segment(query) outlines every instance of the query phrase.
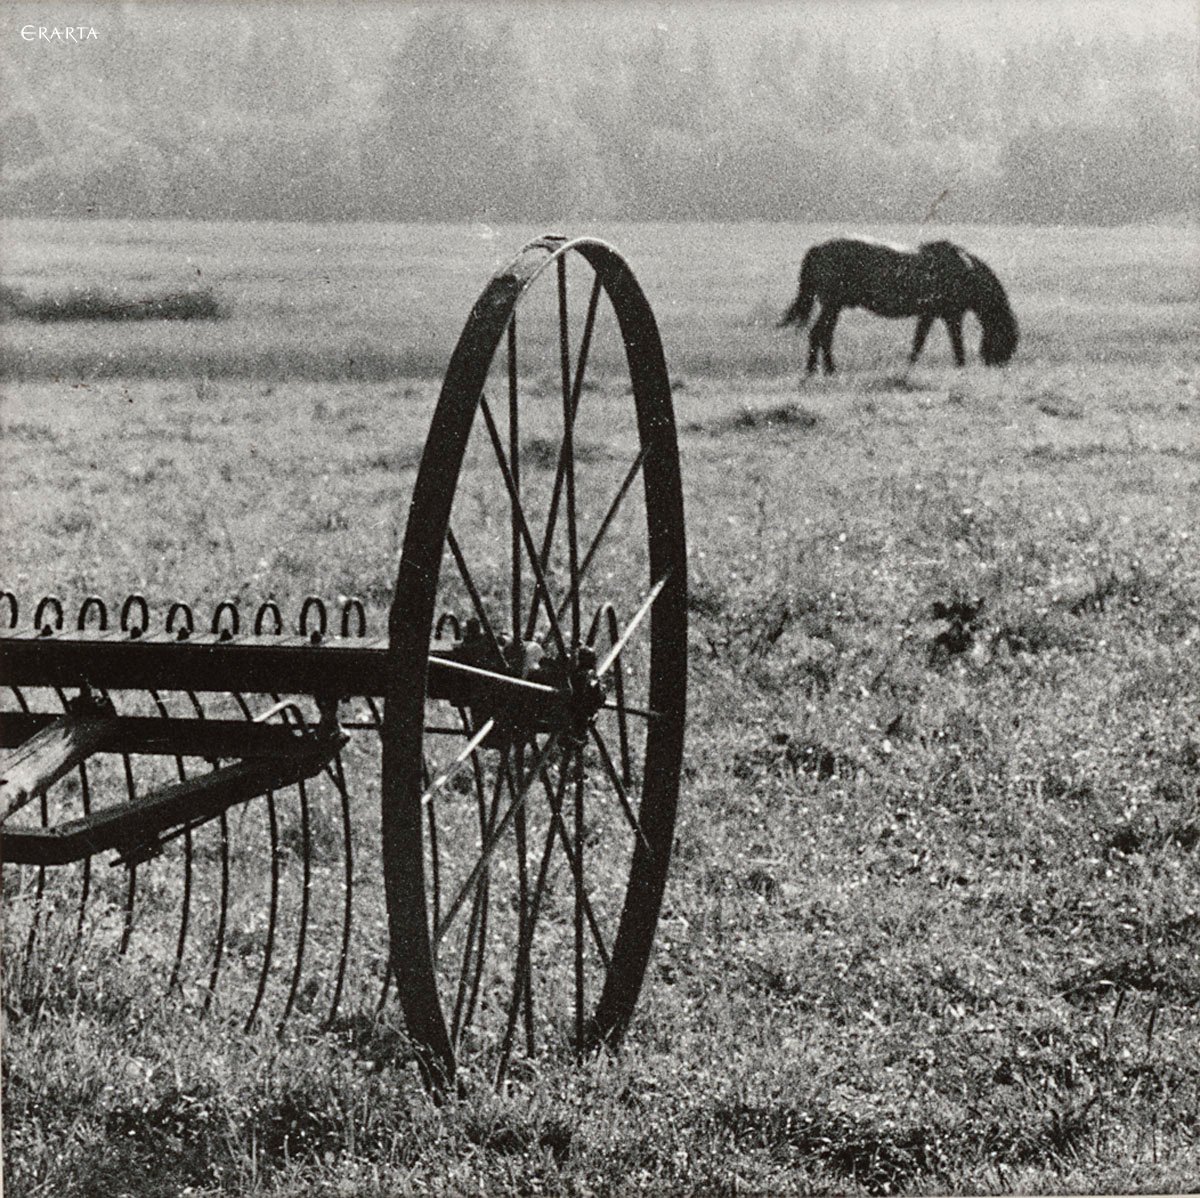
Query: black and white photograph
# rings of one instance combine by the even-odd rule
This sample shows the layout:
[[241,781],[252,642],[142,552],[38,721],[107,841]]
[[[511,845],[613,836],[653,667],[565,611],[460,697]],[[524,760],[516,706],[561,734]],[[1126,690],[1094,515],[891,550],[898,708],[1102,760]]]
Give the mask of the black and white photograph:
[[391,1198],[397,1196],[1167,1195],[1200,1192],[1200,13],[1194,0],[83,0],[0,0],[0,1191],[12,1198]]

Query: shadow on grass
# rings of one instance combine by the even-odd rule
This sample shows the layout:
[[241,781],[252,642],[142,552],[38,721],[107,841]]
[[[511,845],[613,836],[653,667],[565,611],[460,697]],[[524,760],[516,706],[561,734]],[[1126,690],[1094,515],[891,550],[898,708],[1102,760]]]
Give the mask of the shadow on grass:
[[766,408],[744,407],[732,414],[710,420],[693,422],[684,426],[685,432],[702,432],[714,435],[721,435],[727,433],[748,432],[781,427],[808,429],[816,427],[822,420],[817,414],[798,404],[789,402]]
[[934,1182],[960,1168],[966,1160],[1016,1166],[1067,1160],[1094,1131],[1088,1104],[1065,1111],[1027,1111],[1001,1123],[910,1121],[879,1113],[857,1114],[826,1109],[799,1109],[792,1106],[733,1103],[717,1105],[711,1114],[717,1132],[731,1137],[740,1148],[764,1151],[778,1161],[807,1159],[875,1196],[908,1192],[918,1181]]
[[915,379],[906,374],[891,374],[868,380],[861,385],[860,390],[869,394],[897,392],[908,393],[920,393],[929,392],[937,389],[934,384]]
[[31,299],[17,288],[5,287],[0,292],[0,306],[6,316],[30,320],[41,323],[76,321],[212,320],[229,317],[229,308],[210,288],[190,289],[153,296],[130,298],[121,297],[114,292],[74,289],[63,294]]

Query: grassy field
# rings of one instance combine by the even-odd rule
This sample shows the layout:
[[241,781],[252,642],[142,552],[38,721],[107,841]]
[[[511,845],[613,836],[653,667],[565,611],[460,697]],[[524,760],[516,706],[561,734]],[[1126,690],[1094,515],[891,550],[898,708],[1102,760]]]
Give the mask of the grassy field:
[[[378,381],[399,377],[440,377],[464,317],[487,276],[541,229],[357,224],[331,226],[101,222],[0,221],[4,281],[36,300],[80,289],[134,299],[191,288],[211,290],[232,315],[226,321],[25,326],[0,344],[0,375],[18,379],[45,377],[238,377]],[[1089,361],[1171,364],[1194,333],[1200,251],[1194,229],[1179,224],[1133,229],[1061,229],[913,226],[874,228],[869,233],[909,242],[950,235],[986,259],[1013,294],[1025,328],[1024,363],[1067,364]],[[608,238],[630,259],[655,306],[674,370],[687,374],[776,376],[790,372],[800,353],[773,326],[794,293],[800,258],[813,241],[847,231],[833,226],[732,224],[696,226],[608,225],[567,229]],[[890,369],[911,328],[850,312],[844,317],[837,345],[859,365]],[[934,336],[929,360],[948,360],[945,345]]]
[[[13,952],[5,952],[4,1182],[12,1195],[519,1193],[1179,1193],[1200,1187],[1200,369],[1197,360],[1196,234],[1190,229],[947,230],[991,263],[1008,286],[1025,338],[1010,368],[953,370],[943,331],[935,330],[920,368],[900,374],[910,325],[849,316],[838,331],[839,376],[797,383],[800,345],[770,327],[790,297],[801,249],[827,229],[733,227],[599,229],[628,255],[657,310],[676,386],[692,568],[690,706],[682,810],[656,952],[626,1051],[579,1067],[551,1055],[500,1095],[483,1088],[435,1107],[403,1060],[394,1013],[349,1035],[249,1033],[150,996],[109,964],[100,935],[67,971],[14,980]],[[146,593],[153,604],[361,593],[375,615],[386,605],[417,461],[443,361],[486,274],[520,244],[525,230],[20,224],[4,225],[5,281],[35,296],[75,287],[178,291],[194,272],[231,307],[228,320],[160,325],[4,326],[0,524],[7,586],[22,596]]]

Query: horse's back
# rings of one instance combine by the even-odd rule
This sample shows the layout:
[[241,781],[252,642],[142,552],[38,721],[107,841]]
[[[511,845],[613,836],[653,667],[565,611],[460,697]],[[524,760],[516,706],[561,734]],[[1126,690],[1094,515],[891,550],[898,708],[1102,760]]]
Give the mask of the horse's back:
[[810,272],[812,284],[824,303],[847,307],[862,307],[883,316],[896,317],[912,315],[926,307],[929,288],[921,255],[914,249],[867,237],[841,237],[827,240],[812,248],[805,259],[805,269]]
[[916,251],[911,247],[867,236],[831,238],[814,246],[808,253],[832,260],[859,261],[869,265],[883,261],[912,258]]

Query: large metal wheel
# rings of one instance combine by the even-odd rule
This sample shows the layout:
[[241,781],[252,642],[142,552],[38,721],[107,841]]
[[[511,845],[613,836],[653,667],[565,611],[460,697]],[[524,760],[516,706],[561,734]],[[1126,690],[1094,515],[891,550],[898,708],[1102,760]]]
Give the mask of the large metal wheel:
[[[686,686],[686,555],[679,464],[668,377],[653,313],[624,259],[602,241],[551,237],[532,242],[486,286],[465,324],[443,384],[415,485],[389,627],[391,666],[383,726],[382,801],[383,858],[394,974],[407,1025],[427,1080],[441,1088],[465,1068],[503,1080],[519,1061],[544,1053],[581,1053],[620,1041],[630,1021],[650,955],[670,858],[681,768]],[[553,689],[557,715],[531,717],[520,702],[455,705],[430,687],[429,653],[449,642],[471,667]]]

